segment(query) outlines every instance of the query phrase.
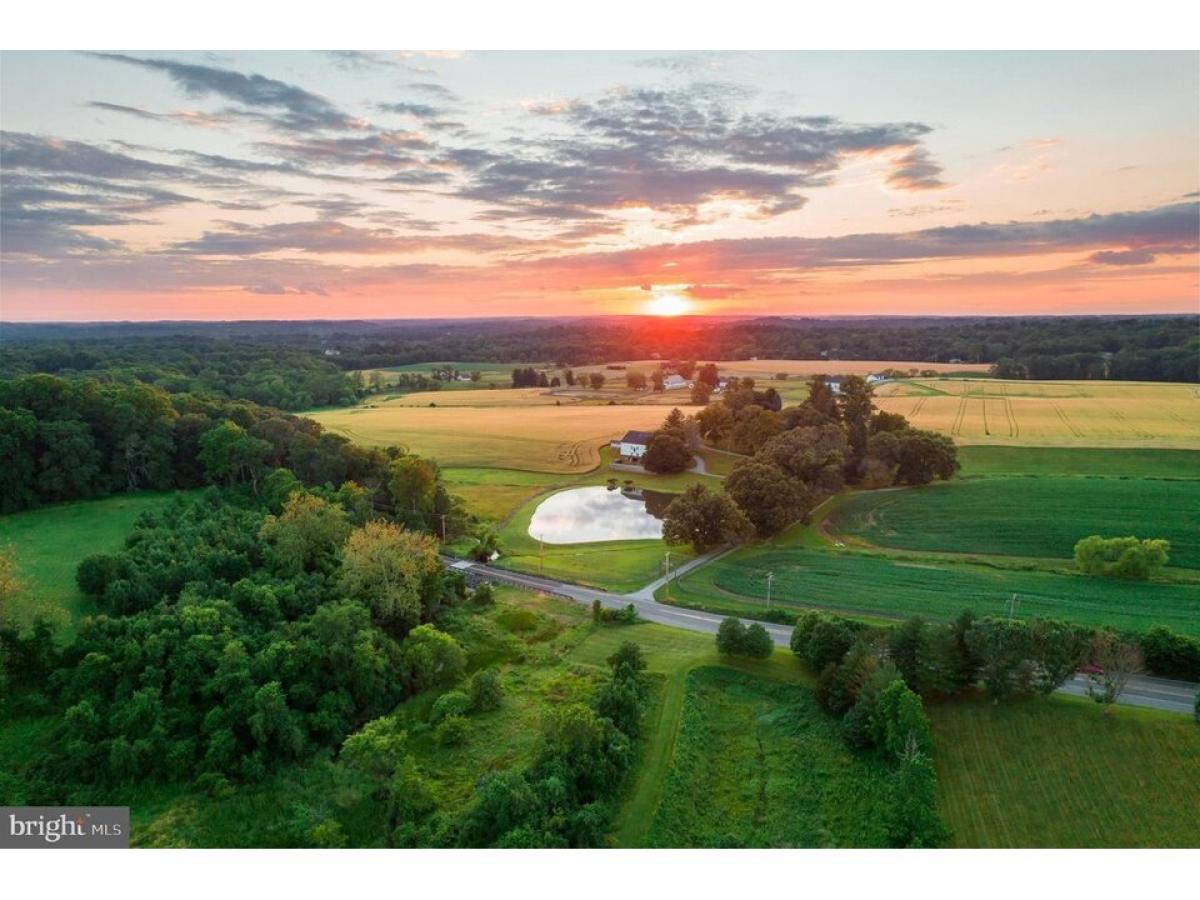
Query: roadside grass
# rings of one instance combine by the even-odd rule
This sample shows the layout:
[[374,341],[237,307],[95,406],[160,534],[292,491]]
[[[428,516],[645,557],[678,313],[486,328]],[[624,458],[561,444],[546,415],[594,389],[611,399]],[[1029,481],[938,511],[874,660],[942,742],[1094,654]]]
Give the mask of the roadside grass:
[[1049,699],[993,704],[984,700],[934,704],[929,709],[933,725],[940,811],[952,830],[956,846],[984,848],[1015,847],[1086,847],[1157,848],[1200,847],[1200,729],[1186,716],[1117,706],[1107,716],[1089,700],[1056,696]]
[[686,677],[678,731],[661,797],[645,840],[645,846],[678,848],[728,846],[761,847],[874,847],[887,845],[883,812],[891,789],[888,767],[871,755],[851,753],[840,738],[836,721],[822,714],[809,687],[766,680],[725,668],[706,667],[693,669]]
[[961,464],[960,477],[969,478],[984,476],[1104,476],[1118,478],[1200,479],[1200,453],[1190,450],[1163,449],[1058,447],[1023,447],[980,445],[966,445],[958,447],[958,457]]
[[56,504],[0,517],[0,548],[11,549],[16,559],[19,575],[28,590],[11,605],[8,612],[17,622],[27,622],[38,616],[45,616],[66,629],[80,616],[94,611],[93,606],[78,589],[74,576],[79,562],[89,555],[120,550],[138,515],[160,509],[171,501],[176,492],[144,492],[118,495],[103,499]]
[[1171,566],[1200,568],[1200,481],[1185,481],[1047,476],[1037,478],[1003,477],[953,481],[908,490],[856,492],[825,520],[830,531],[840,535],[849,535],[874,545],[903,549],[1071,559],[1076,541],[1091,534],[1169,539]]
[[766,610],[766,572],[774,572],[772,599],[776,607],[797,611],[808,608],[827,609],[843,613],[899,619],[919,614],[935,620],[950,620],[966,607],[981,615],[1008,615],[1011,597],[1016,594],[1015,614],[1021,618],[1052,617],[1089,625],[1142,631],[1158,623],[1189,635],[1200,636],[1200,593],[1194,584],[1121,581],[1040,570],[1032,562],[1027,569],[946,560],[916,555],[904,557],[855,552],[826,552],[769,544],[748,546],[688,573],[670,586],[674,604],[720,613],[761,617]]

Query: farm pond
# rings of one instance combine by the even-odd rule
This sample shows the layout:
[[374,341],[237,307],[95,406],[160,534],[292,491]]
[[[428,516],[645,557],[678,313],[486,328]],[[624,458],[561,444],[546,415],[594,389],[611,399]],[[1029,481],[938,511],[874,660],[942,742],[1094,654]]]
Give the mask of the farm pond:
[[651,491],[623,488],[611,484],[570,489],[551,495],[537,506],[530,520],[529,535],[548,544],[567,544],[622,540],[659,539],[662,535],[662,518],[674,495]]

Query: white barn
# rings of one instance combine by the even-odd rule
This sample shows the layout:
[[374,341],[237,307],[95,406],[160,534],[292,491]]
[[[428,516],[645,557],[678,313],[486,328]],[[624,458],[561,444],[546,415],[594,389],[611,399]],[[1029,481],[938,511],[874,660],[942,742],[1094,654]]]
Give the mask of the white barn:
[[664,380],[664,388],[667,390],[675,390],[689,387],[689,383],[678,374],[670,374]]

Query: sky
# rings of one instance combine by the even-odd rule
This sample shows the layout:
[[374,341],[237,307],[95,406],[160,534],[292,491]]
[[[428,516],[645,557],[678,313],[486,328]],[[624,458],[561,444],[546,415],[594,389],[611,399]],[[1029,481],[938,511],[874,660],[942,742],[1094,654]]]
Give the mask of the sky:
[[361,52],[163,53],[4,52],[0,60],[0,318],[6,321],[371,318],[602,315],[980,315],[1198,312],[1200,298],[1200,52],[662,52]]

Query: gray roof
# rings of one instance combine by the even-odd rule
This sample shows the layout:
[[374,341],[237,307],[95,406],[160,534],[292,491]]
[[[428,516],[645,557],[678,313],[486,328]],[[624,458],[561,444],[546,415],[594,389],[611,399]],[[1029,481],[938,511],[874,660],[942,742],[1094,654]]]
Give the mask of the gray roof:
[[653,436],[653,432],[631,430],[627,432],[621,440],[621,443],[647,445]]

